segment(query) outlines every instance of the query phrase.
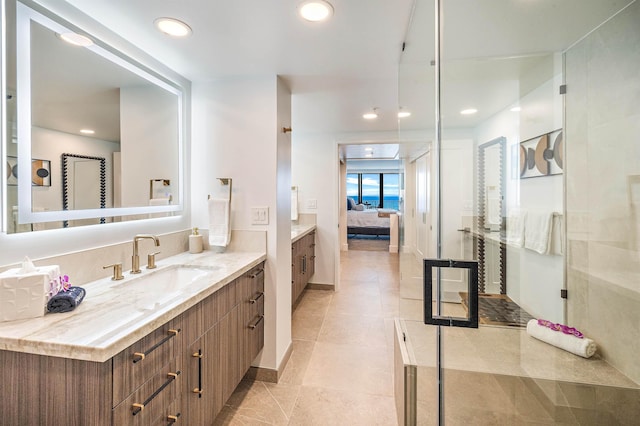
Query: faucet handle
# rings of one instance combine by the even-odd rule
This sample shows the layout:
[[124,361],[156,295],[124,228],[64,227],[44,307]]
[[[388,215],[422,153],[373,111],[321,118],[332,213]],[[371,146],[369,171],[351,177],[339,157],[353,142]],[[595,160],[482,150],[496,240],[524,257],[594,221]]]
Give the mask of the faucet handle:
[[108,266],[103,266],[103,270],[108,268],[113,267],[113,275],[111,279],[114,280],[122,280],[124,277],[122,273],[122,263],[114,263],[116,264],[106,265]]
[[155,263],[155,255],[159,254],[161,252],[159,251],[157,252],[156,252],[149,254],[148,255],[147,269],[154,269],[157,267]]

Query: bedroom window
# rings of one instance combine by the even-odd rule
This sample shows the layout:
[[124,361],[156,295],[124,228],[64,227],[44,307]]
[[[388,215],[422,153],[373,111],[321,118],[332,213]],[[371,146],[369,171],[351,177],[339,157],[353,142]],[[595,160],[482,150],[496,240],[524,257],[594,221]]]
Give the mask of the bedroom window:
[[364,204],[369,208],[378,208],[399,209],[399,173],[347,173],[347,197],[351,198],[358,204]]

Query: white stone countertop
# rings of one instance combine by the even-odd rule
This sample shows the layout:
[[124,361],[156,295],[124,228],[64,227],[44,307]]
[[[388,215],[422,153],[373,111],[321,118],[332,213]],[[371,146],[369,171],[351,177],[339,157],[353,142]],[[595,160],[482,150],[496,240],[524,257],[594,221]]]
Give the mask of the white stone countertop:
[[295,242],[316,229],[316,224],[292,224],[291,229],[291,242],[293,243]]
[[[72,283],[85,289],[86,295],[82,303],[73,311],[66,313],[50,313],[38,318],[5,322],[0,322],[0,350],[4,350],[90,361],[105,362],[138,340],[195,305],[266,259],[266,252],[255,252],[214,253],[206,251],[199,254],[183,253],[157,261],[158,268],[153,270],[142,269],[142,274],[132,275],[127,271],[123,280],[116,281],[106,278],[87,283]],[[187,270],[177,270],[167,275],[168,279],[157,279],[178,265],[188,265]],[[186,271],[187,279],[183,280],[172,279]],[[150,278],[156,274],[157,281],[144,281],[145,276]]]

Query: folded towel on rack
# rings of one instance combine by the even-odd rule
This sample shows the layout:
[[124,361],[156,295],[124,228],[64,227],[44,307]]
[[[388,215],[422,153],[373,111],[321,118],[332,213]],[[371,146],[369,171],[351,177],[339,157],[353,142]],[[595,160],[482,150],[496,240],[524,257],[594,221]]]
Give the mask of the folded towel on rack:
[[524,247],[540,254],[548,254],[550,246],[553,214],[551,211],[535,210],[528,210],[525,222]]
[[525,224],[527,212],[518,208],[514,208],[509,210],[506,223],[506,234],[507,244],[509,244],[518,247],[523,247],[525,239]]
[[563,215],[559,213],[552,213],[552,220],[551,231],[548,254],[557,255],[564,255],[564,240]]
[[171,200],[170,196],[165,198],[153,198],[149,200],[149,206],[158,206],[169,205]]
[[209,225],[209,242],[211,246],[225,247],[229,244],[231,235],[230,230],[230,202],[228,199],[210,198],[208,201]]
[[60,313],[72,311],[82,302],[86,294],[85,288],[77,287],[71,287],[66,291],[61,291],[50,298],[47,304],[47,310],[52,313]]
[[552,324],[548,321],[533,319],[527,323],[527,333],[537,339],[554,346],[585,358],[589,358],[594,355],[597,349],[596,343],[591,339],[585,337],[575,329],[557,324]]

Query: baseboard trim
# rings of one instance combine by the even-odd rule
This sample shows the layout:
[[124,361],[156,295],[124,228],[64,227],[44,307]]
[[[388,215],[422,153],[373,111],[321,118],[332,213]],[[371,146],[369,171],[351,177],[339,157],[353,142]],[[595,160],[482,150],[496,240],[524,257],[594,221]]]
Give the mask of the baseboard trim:
[[335,291],[335,285],[333,284],[312,283],[311,283],[307,283],[306,289],[316,290],[331,291]]
[[243,379],[255,380],[272,383],[277,383],[281,376],[291,356],[293,349],[292,343],[290,343],[288,348],[280,364],[276,370],[268,368],[251,366],[245,375]]

